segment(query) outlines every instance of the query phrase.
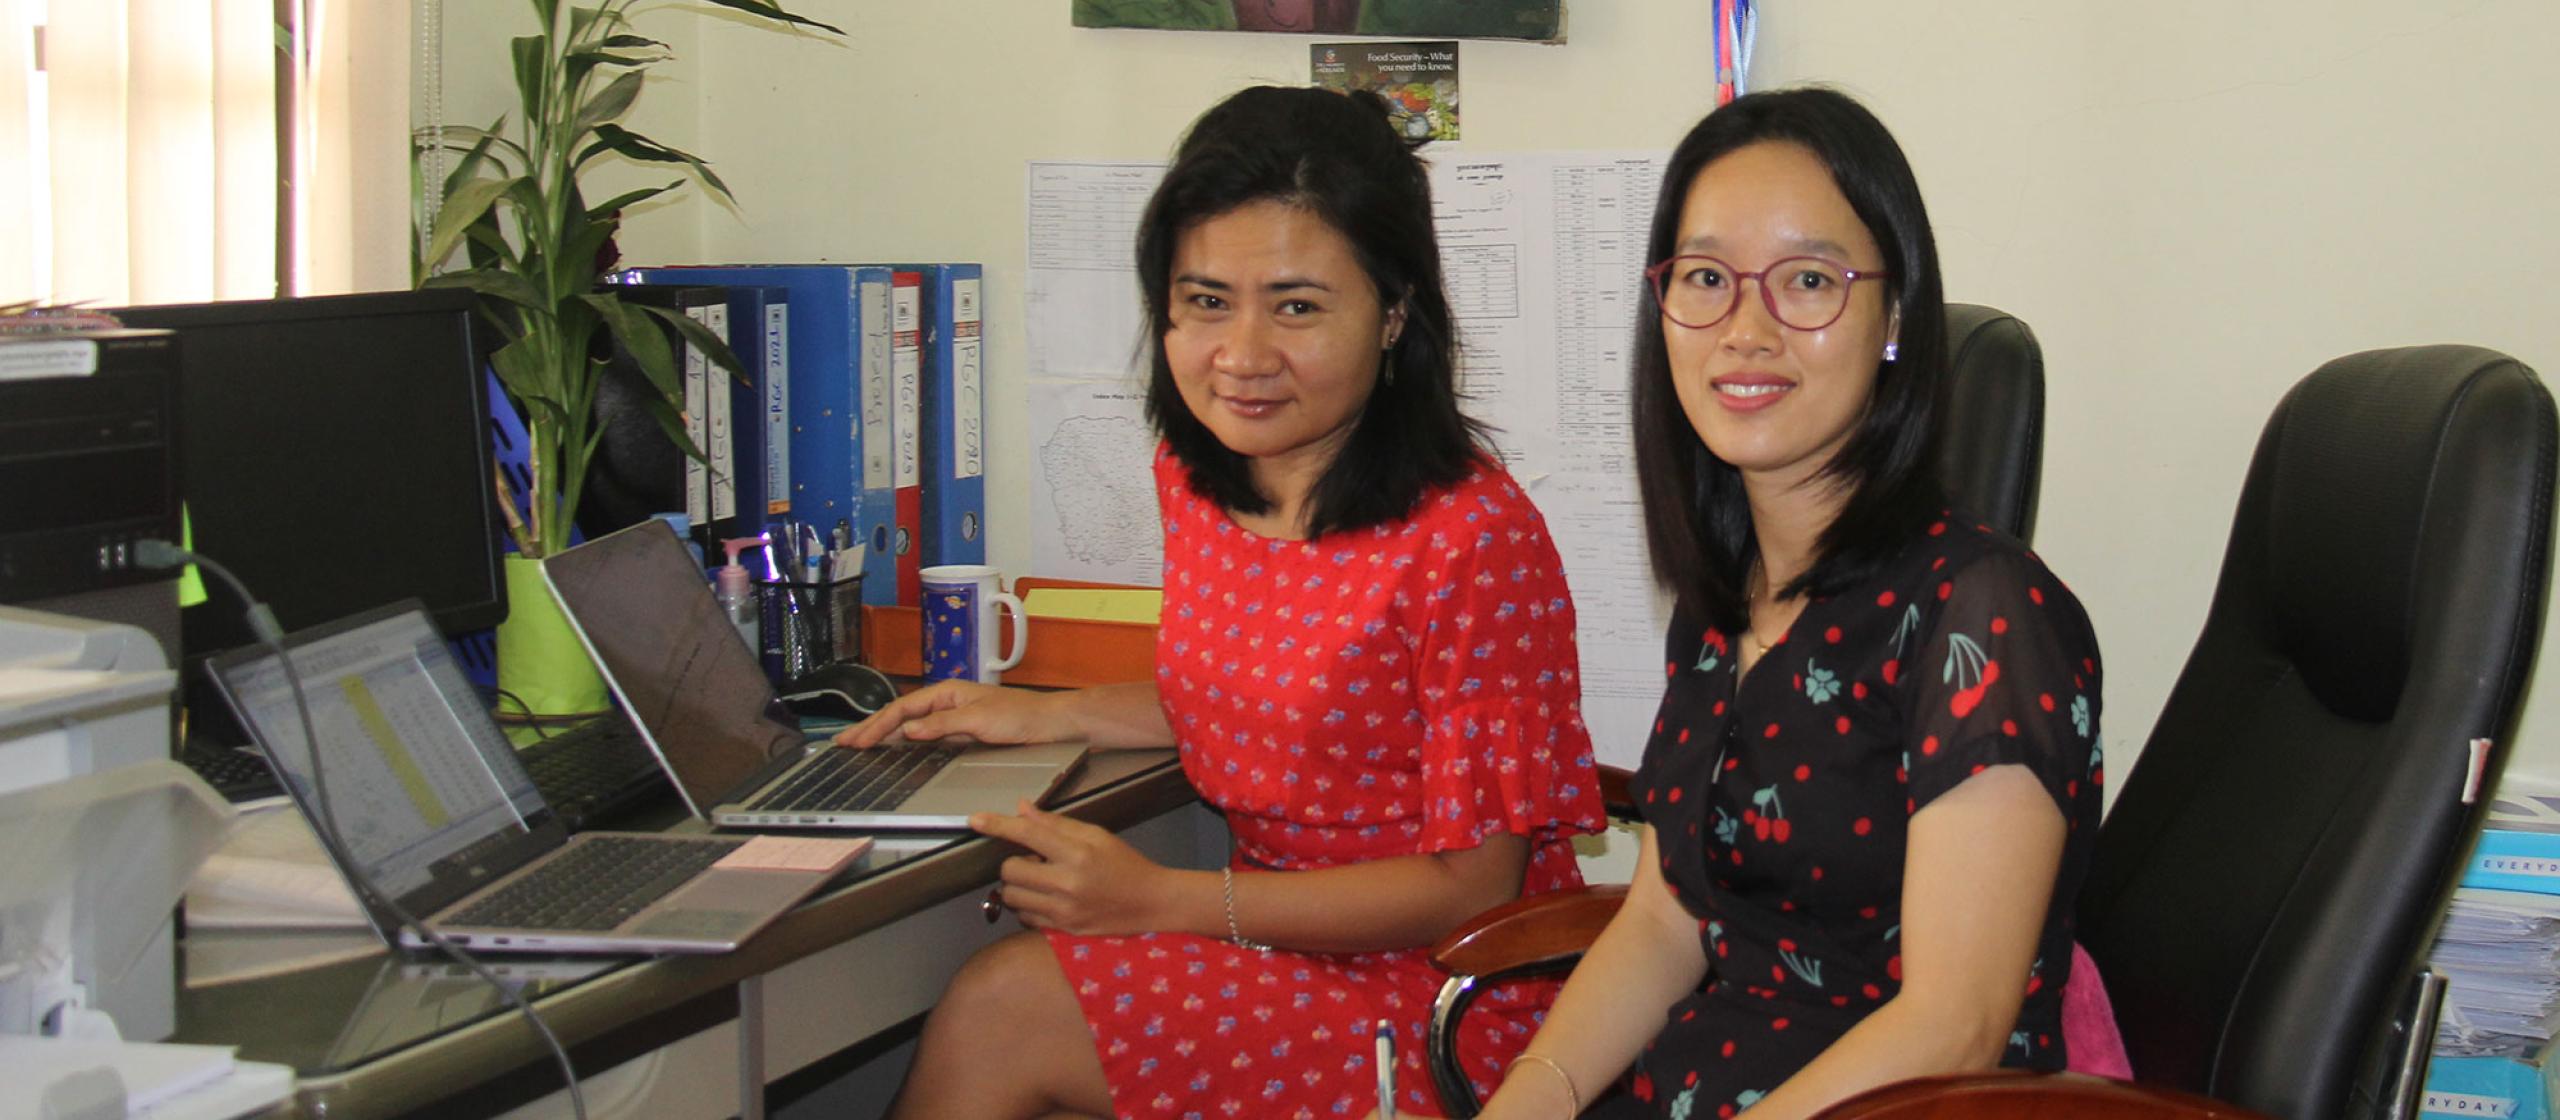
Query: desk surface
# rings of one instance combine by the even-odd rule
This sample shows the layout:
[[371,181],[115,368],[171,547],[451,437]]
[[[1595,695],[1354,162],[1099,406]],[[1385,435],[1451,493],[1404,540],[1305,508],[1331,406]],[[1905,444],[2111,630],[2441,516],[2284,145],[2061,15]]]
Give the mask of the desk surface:
[[[486,985],[439,955],[395,954],[379,949],[300,971],[179,989],[175,1041],[237,1045],[241,1058],[290,1065],[300,1079],[296,1100],[303,1114],[348,1117],[395,1115],[489,1078],[550,1060],[536,1033]],[[660,1018],[659,1035],[688,1033],[736,1015],[736,985],[990,883],[1010,849],[984,838],[960,836],[927,850],[907,848],[868,855],[854,870],[733,953],[710,956],[590,959],[482,957],[512,982],[572,1051]],[[1095,752],[1058,809],[1063,814],[1116,830],[1180,807],[1193,798],[1171,750]]]

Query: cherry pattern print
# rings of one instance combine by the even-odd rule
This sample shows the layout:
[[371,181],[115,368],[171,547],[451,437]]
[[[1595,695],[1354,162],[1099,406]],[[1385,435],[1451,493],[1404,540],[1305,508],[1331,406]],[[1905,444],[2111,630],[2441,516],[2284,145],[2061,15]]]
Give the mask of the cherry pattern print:
[[[1166,540],[1165,594],[1157,660],[1159,688],[1188,779],[1235,834],[1237,871],[1314,869],[1385,857],[1470,848],[1504,832],[1532,839],[1524,895],[1580,885],[1569,837],[1604,826],[1591,748],[1582,718],[1573,613],[1554,546],[1534,505],[1497,465],[1428,495],[1406,521],[1299,542],[1253,535],[1191,489],[1180,463],[1160,450],[1155,464]],[[1427,1015],[1441,978],[1420,949],[1350,954],[1257,951],[1199,936],[1049,937],[1094,1034],[1119,1117],[1359,1117],[1375,1103],[1374,1024],[1396,1024],[1403,1108],[1442,1113],[1423,1064]],[[1459,1051],[1482,1094],[1534,1032],[1557,984],[1544,981],[1505,986],[1486,995],[1464,1021]]]
[[1635,1114],[1675,1117],[1732,1116],[1749,1107],[1900,989],[1900,877],[1911,816],[1977,772],[2004,763],[2026,765],[2053,798],[2070,828],[2063,861],[2005,1066],[2063,1069],[2060,998],[2072,955],[2070,906],[2087,866],[2101,807],[2100,668],[2096,639],[2076,598],[2020,543],[1950,512],[1867,584],[1814,600],[1749,673],[1737,679],[1728,636],[1681,609],[1666,643],[1666,696],[1632,791],[1656,838],[1666,882],[1698,921],[1711,972],[1704,988],[1677,1004],[1626,1082]]

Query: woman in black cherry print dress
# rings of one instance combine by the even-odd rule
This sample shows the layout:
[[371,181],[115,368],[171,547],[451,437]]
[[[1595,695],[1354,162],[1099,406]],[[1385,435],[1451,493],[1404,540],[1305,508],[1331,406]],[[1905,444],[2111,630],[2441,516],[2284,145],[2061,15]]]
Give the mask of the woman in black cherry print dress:
[[2009,1066],[2062,1069],[2061,993],[2072,967],[2070,915],[2100,814],[2099,649],[2077,599],[2021,544],[1949,507],[1931,470],[1946,332],[1935,250],[1915,181],[1892,137],[1865,108],[1829,89],[1750,94],[1708,116],[1673,153],[1651,233],[1653,315],[1640,330],[1634,394],[1637,451],[1654,573],[1679,596],[1664,658],[1666,693],[1633,788],[1648,828],[1629,900],[1587,956],[1485,1113],[1489,1117],[1627,1116],[1798,1117],[1870,1088],[1919,1075]]

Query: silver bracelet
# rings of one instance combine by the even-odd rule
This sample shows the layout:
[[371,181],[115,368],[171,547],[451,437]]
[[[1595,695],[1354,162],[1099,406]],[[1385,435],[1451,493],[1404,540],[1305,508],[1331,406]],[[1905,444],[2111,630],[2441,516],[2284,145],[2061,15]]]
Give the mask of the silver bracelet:
[[1558,1064],[1545,1056],[1533,1053],[1523,1052],[1515,1057],[1506,1071],[1516,1070],[1521,1063],[1540,1065],[1552,1071],[1561,1081],[1568,1100],[1568,1116],[1579,1116],[1581,1112],[1581,1103],[1578,1092],[1570,1075]]
[[1271,951],[1273,947],[1268,944],[1246,939],[1241,934],[1236,914],[1233,868],[1229,866],[1222,869],[1222,891],[1224,900],[1225,916],[1231,943],[1245,949],[1257,951]]

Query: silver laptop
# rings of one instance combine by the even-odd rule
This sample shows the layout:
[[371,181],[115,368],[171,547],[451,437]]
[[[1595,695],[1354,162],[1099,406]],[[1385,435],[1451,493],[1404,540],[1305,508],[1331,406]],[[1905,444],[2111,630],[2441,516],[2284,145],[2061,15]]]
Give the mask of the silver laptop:
[[779,853],[762,838],[593,832],[568,837],[419,605],[411,601],[294,634],[287,640],[319,746],[317,767],[279,657],[258,646],[223,655],[210,664],[218,688],[271,763],[386,942],[418,948],[432,943],[404,924],[375,891],[470,950],[560,953],[699,953],[731,950],[860,857],[863,843]]
[[708,589],[705,575],[666,523],[649,520],[544,559],[544,577],[611,688],[695,814],[723,827],[960,830],[974,812],[1013,812],[1021,799],[1044,803],[1076,771],[1086,751],[1079,743],[996,748],[946,741],[847,751],[803,736]]

